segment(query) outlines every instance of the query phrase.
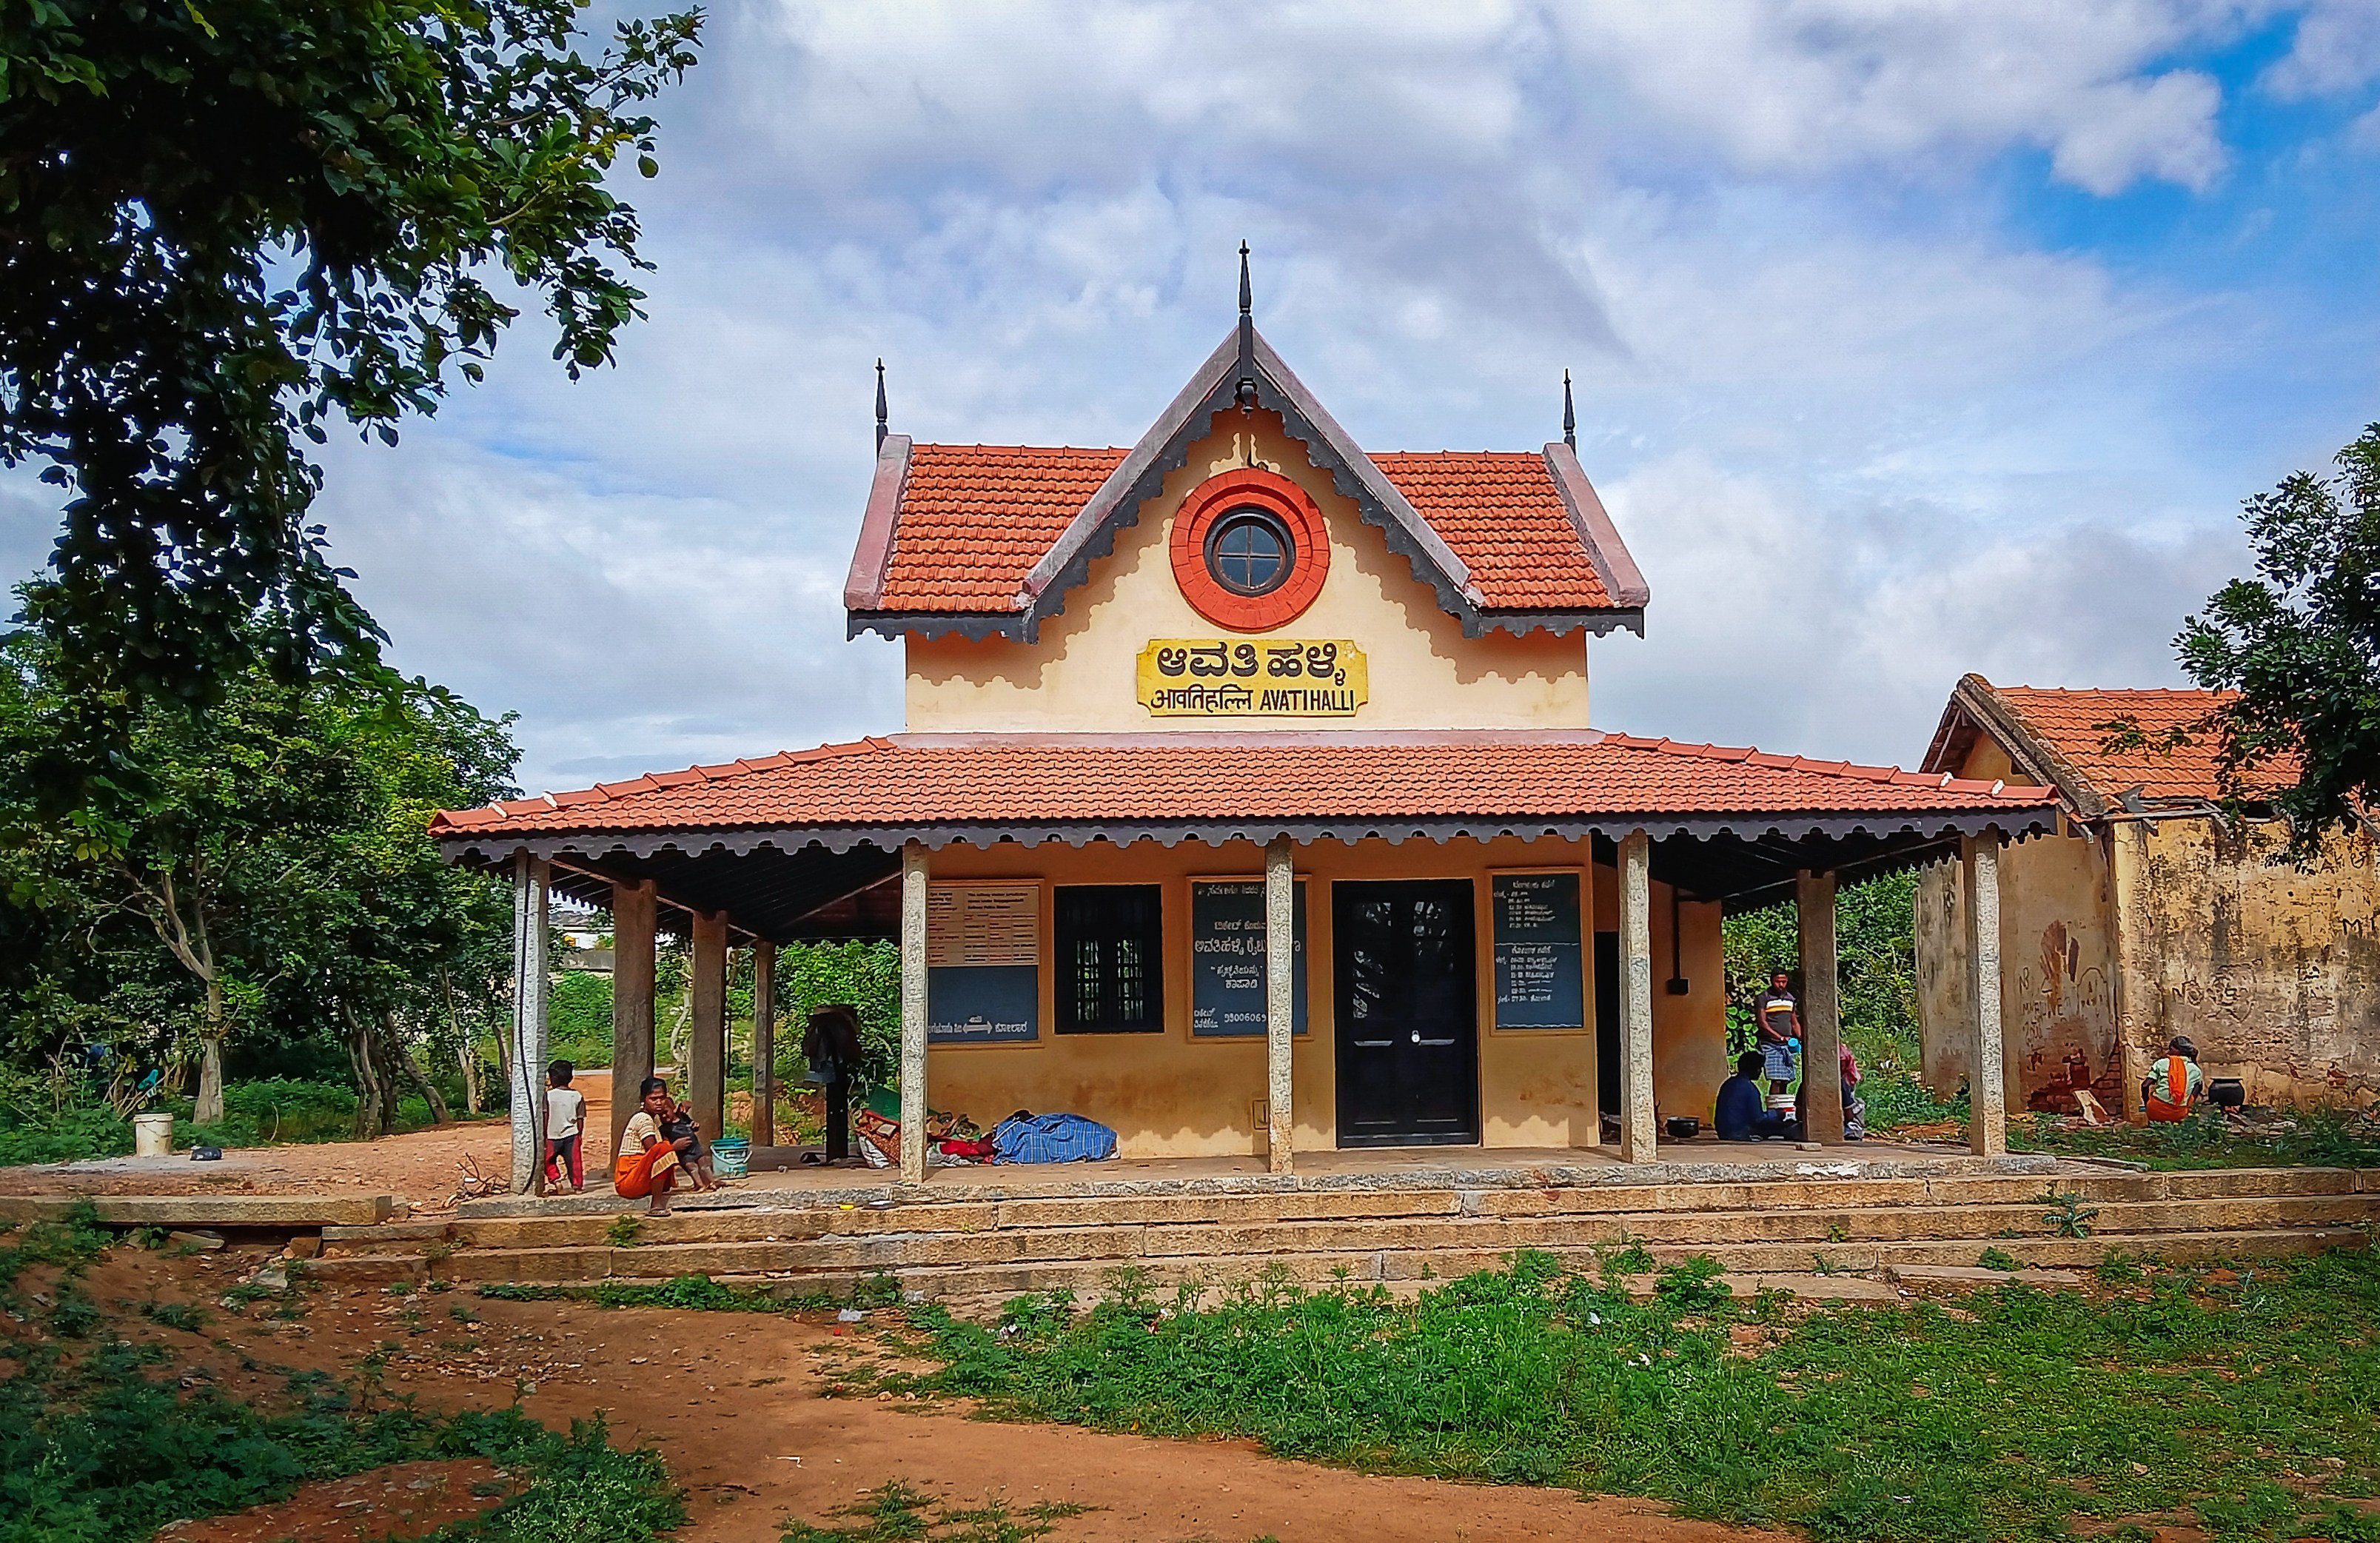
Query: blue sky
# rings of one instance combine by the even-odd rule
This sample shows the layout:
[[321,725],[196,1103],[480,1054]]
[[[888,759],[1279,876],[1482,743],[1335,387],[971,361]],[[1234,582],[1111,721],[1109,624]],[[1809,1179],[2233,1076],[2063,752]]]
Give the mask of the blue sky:
[[[2380,411],[2380,6],[1696,0],[1694,5],[821,5],[730,0],[716,6],[705,63],[663,103],[663,176],[633,188],[660,272],[618,369],[570,386],[526,324],[490,378],[392,450],[338,446],[321,511],[405,665],[520,718],[524,783],[544,788],[898,728],[898,652],[881,641],[844,642],[838,596],[869,471],[873,360],[887,359],[896,429],[927,439],[1128,444],[1232,322],[1236,242],[1255,246],[1258,324],[1361,443],[1377,449],[1531,448],[1559,432],[1560,371],[1578,376],[1581,455],[1654,587],[1647,635],[1594,646],[1597,724],[1827,756],[1912,762],[1960,673],[2042,685],[2178,684],[2168,640],[2190,609],[2244,563],[2239,501],[2332,453]],[[55,508],[37,483],[0,482],[0,565],[25,572],[42,558]]]

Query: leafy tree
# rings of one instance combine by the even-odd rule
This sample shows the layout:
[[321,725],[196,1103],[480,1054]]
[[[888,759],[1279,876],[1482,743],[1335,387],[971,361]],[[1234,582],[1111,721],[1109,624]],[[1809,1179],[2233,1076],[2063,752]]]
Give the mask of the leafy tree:
[[[322,529],[305,522],[322,475],[303,446],[340,419],[393,443],[401,418],[433,412],[456,373],[474,382],[516,311],[492,286],[504,279],[533,295],[557,325],[555,355],[571,373],[609,361],[619,328],[638,315],[638,219],[605,185],[621,155],[653,176],[654,122],[642,106],[693,64],[700,11],[621,23],[595,57],[581,54],[580,0],[477,0],[462,5],[303,0],[11,0],[0,6],[0,466],[33,461],[69,495],[53,577],[27,608],[107,727],[158,694],[204,700],[235,688],[260,654],[288,680],[322,662],[372,673],[381,634],[323,556]],[[106,770],[86,760],[72,789]],[[189,915],[180,894],[159,913]]]
[[504,796],[515,753],[505,731],[447,693],[415,681],[393,695],[321,681],[294,686],[259,666],[233,678],[209,710],[164,699],[130,708],[127,738],[92,801],[64,821],[45,815],[22,774],[79,714],[79,684],[49,638],[27,630],[0,642],[0,876],[6,879],[8,924],[42,947],[42,965],[21,978],[16,1014],[37,1020],[18,1044],[70,1042],[126,998],[103,978],[122,968],[199,1061],[198,1124],[221,1120],[224,1047],[234,1035],[267,1030],[320,1038],[325,1014],[335,1014],[375,1127],[393,1120],[397,1093],[379,1074],[431,1091],[399,1044],[406,1029],[440,1021],[436,988],[462,975],[482,998],[499,989],[510,925],[499,885],[443,865],[426,833],[429,810]]
[[[2186,670],[2203,686],[2239,693],[2214,715],[2226,790],[2235,800],[2269,797],[2292,824],[2292,850],[2302,857],[2362,808],[2380,807],[2380,424],[2374,424],[2336,456],[2338,473],[2329,480],[2301,471],[2246,502],[2246,518],[2259,577],[2233,579],[2187,622],[2175,642]],[[2269,792],[2295,759],[2295,785]]]
[[[1914,871],[1886,875],[1841,889],[1837,895],[1838,985],[1844,1037],[1868,1071],[1914,1070],[1920,1061],[1913,937],[1913,898],[1918,876]],[[1723,930],[1731,1050],[1748,1048],[1754,1040],[1752,1005],[1778,969],[1801,979],[1796,908],[1789,902],[1726,918]]]

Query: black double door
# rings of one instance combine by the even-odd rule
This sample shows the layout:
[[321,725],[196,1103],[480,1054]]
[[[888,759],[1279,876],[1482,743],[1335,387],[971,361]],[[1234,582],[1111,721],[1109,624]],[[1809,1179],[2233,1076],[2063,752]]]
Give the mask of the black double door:
[[1470,880],[1332,883],[1337,1114],[1341,1147],[1475,1144],[1479,1140],[1474,891]]

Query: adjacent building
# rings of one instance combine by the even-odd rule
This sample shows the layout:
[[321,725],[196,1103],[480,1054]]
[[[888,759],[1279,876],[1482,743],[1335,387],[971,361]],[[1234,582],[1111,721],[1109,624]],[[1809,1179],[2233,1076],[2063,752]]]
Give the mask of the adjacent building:
[[[2071,1111],[2075,1087],[2089,1087],[2107,1109],[2134,1110],[2148,1066],[2175,1035],[2192,1039],[2211,1076],[2240,1078],[2251,1102],[2366,1104],[2380,1097],[2380,889],[2370,827],[2327,840],[2311,864],[2281,860],[2288,831],[2277,820],[2222,806],[2211,716],[2222,699],[2200,690],[2080,690],[1998,687],[1972,674],[1956,686],[1923,765],[1926,772],[2046,790],[2058,799],[2057,833],[2009,852],[1998,871],[2004,1096],[2012,1107]],[[1925,1080],[1939,1091],[1953,1090],[1970,1075],[1967,1025],[1973,1014],[1968,923],[1958,873],[1947,865],[1928,870],[1918,888],[1916,940]]]

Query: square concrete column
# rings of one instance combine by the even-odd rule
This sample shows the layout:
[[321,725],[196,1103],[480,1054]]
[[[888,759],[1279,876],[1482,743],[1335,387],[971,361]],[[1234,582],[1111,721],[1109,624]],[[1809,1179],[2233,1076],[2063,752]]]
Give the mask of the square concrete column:
[[542,1194],[545,1120],[545,1077],[549,976],[551,863],[523,850],[514,861],[513,1017],[509,1031],[510,1079],[511,1191],[516,1194]]
[[901,933],[900,1174],[905,1182],[922,1183],[926,1176],[925,1124],[928,1117],[928,923],[929,862],[925,845],[913,841],[903,847]]
[[2002,1028],[2000,897],[1998,872],[1998,832],[1995,830],[1961,841],[1961,875],[1973,981],[1969,1052],[1971,1112],[1970,1150],[1981,1156],[1998,1156],[2006,1151],[2006,1121]]
[[1650,837],[1639,829],[1619,843],[1620,949],[1621,1024],[1621,1154],[1623,1162],[1645,1163],[1657,1160],[1657,1117],[1653,1086],[1652,962],[1649,870]]
[[706,1145],[717,1139],[723,1128],[726,1021],[725,1010],[728,940],[728,916],[723,912],[694,915],[691,930],[689,1049],[685,1078],[696,1122]]
[[776,1090],[774,1070],[775,990],[773,978],[776,944],[764,939],[753,943],[755,975],[752,1040],[752,1118],[750,1138],[754,1148],[775,1146],[773,1102]]
[[1800,1004],[1803,1036],[1800,1114],[1806,1138],[1829,1145],[1842,1143],[1845,1116],[1840,1065],[1841,1041],[1836,918],[1836,875],[1805,870],[1796,876],[1796,905],[1802,990]]
[[1267,1053],[1269,1167],[1273,1173],[1290,1173],[1293,1168],[1293,1061],[1295,959],[1293,938],[1294,886],[1292,840],[1286,836],[1276,838],[1266,848],[1265,912],[1266,918]]
[[655,1059],[655,1002],[657,896],[653,881],[614,884],[612,909],[613,944],[612,1090],[610,1103],[612,1150],[616,1154],[625,1126],[638,1107],[638,1086],[653,1073]]

